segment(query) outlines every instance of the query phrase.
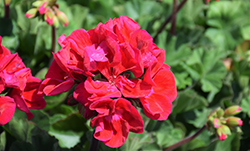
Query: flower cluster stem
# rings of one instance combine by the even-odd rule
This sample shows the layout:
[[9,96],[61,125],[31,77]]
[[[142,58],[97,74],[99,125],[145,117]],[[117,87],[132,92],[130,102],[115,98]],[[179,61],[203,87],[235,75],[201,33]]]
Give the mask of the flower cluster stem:
[[[169,15],[171,16],[168,16],[164,22],[155,35],[153,39],[156,39],[158,36],[163,30],[167,24],[171,21],[173,14]],[[188,0],[183,0],[177,7],[176,13],[180,10],[187,1]]]
[[176,23],[177,9],[177,5],[178,1],[177,0],[173,0],[173,6],[172,17],[171,30],[171,34],[174,35],[175,35]]
[[[4,18],[7,18],[5,19],[9,18],[10,14],[9,11],[10,13],[9,5],[4,4]],[[4,2],[5,2],[5,1],[4,0]]]
[[170,151],[177,148],[186,143],[189,142],[202,133],[206,128],[207,127],[206,124],[201,128],[194,134],[185,138],[182,140],[168,147],[163,149],[163,151]]
[[50,38],[52,38],[51,51],[51,55],[49,64],[51,64],[53,62],[54,58],[52,53],[54,52],[55,54],[56,48],[56,27],[55,26],[51,26],[52,28],[51,33],[52,37]]
[[90,146],[89,151],[98,151],[99,145],[99,140],[97,140],[94,136],[94,132],[95,132],[94,130],[92,137],[92,138]]

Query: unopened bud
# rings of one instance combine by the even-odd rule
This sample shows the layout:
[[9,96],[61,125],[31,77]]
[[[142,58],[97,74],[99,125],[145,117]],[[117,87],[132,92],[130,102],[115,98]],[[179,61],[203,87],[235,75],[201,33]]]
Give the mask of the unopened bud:
[[223,141],[227,138],[227,134],[226,134],[221,131],[222,130],[218,128],[217,131],[217,135],[221,141]]
[[241,107],[237,105],[234,105],[230,107],[225,110],[225,115],[229,116],[234,115],[235,115],[241,112]]
[[231,132],[228,126],[224,125],[222,125],[218,128],[217,129],[217,134],[220,140],[222,140],[222,141],[226,139],[227,138],[227,134],[230,135],[231,135]]
[[47,0],[49,6],[54,6],[55,5],[57,0]]
[[231,131],[228,126],[224,125],[222,125],[219,127],[223,133],[231,135]]
[[27,18],[32,18],[36,16],[38,10],[36,9],[38,8],[33,8],[29,10],[28,9],[28,13],[27,11],[25,15]]
[[213,124],[215,128],[219,128],[217,127],[221,126],[221,123],[219,119],[215,118],[213,120]]
[[241,126],[243,123],[241,119],[236,117],[229,117],[229,119],[228,117],[226,121],[227,125],[232,126]]
[[220,108],[219,107],[216,111],[217,116],[218,118],[223,116],[224,114],[224,110]]
[[46,10],[47,5],[47,2],[43,2],[41,6],[39,8],[39,12],[41,15],[44,14],[47,9]]
[[36,1],[32,3],[32,6],[37,7],[37,8],[41,6],[44,2],[42,1]]
[[57,29],[59,25],[59,23],[58,18],[55,16],[53,18],[53,27],[54,25]]
[[53,11],[49,9],[50,10],[47,10],[44,16],[44,18],[49,25],[52,25],[54,20],[54,18],[53,20],[54,16]]
[[8,6],[10,4],[11,0],[4,0],[4,4]]
[[58,8],[57,7],[53,7],[53,8],[56,12],[56,15],[61,23],[65,26],[69,25],[68,24],[68,20],[66,16],[62,11],[58,10]]

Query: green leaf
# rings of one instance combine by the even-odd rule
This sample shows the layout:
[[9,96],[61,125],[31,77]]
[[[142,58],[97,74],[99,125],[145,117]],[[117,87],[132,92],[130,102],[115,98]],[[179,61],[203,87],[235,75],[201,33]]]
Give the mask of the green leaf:
[[122,146],[121,149],[124,151],[128,151],[137,150],[145,146],[150,143],[153,143],[154,142],[150,134],[145,131],[143,133],[139,134],[130,132],[128,137],[126,141]]
[[171,38],[167,43],[167,33],[165,31],[160,34],[159,35],[158,41],[158,45],[160,48],[164,48],[166,53],[165,54],[166,56],[165,63],[171,66],[175,66],[179,64],[181,62],[186,60],[191,54],[191,49],[185,44],[182,45],[177,48],[176,46],[177,38],[176,36],[171,37]]
[[[188,150],[195,150],[197,148],[208,146],[210,144],[210,140],[211,132],[209,132],[209,131],[205,129],[205,130],[192,140],[186,144],[183,145],[179,148],[182,148],[183,151]],[[192,135],[197,131],[194,131],[189,134]]]
[[194,109],[195,116],[193,120],[187,120],[188,123],[193,124],[196,128],[200,128],[207,122],[207,118],[209,114],[210,114],[212,110],[210,109],[204,108],[200,111],[196,109],[195,111]]
[[36,150],[35,150],[31,143],[26,142],[22,141],[15,141],[11,146],[9,150],[10,151],[38,151]]
[[188,89],[184,91],[178,93],[177,99],[174,102],[174,107],[172,113],[175,114],[188,111],[190,110],[197,109],[207,106],[207,102],[205,98],[201,96],[194,91],[190,89]]
[[46,131],[42,131],[36,130],[39,131],[38,133],[32,136],[32,144],[35,149],[35,151],[55,151],[55,148],[58,144],[57,145],[58,141],[54,138],[56,137],[50,136]]
[[192,80],[189,76],[188,78],[188,73],[187,72],[184,72],[180,73],[174,73],[177,87],[179,89],[187,88],[186,87],[191,85],[192,84]]
[[48,70],[48,67],[45,67],[43,68],[34,76],[40,79],[44,79],[46,74]]
[[50,124],[49,123],[49,118],[48,113],[47,115],[44,111],[40,110],[32,110],[32,112],[34,116],[35,117],[30,120],[30,121],[34,122],[38,127],[44,130],[48,131],[49,129]]
[[186,64],[182,63],[183,68],[187,70],[192,77],[196,80],[200,80],[202,85],[202,89],[204,92],[208,92],[212,91],[215,93],[219,91],[222,86],[222,82],[221,80],[223,79],[227,72],[225,67],[220,58],[222,58],[225,56],[225,52],[216,50],[205,51],[204,49],[200,48],[195,50],[194,51],[191,57],[187,60]]
[[76,111],[77,110],[74,110],[72,106],[67,105],[63,104],[60,105],[56,107],[52,109],[54,110],[51,110],[50,114],[61,114],[68,115]]
[[0,18],[0,24],[1,22],[0,27],[0,35],[3,36],[10,36],[12,33],[13,28],[13,24],[11,20],[9,19],[4,18]]
[[224,141],[220,141],[218,138],[217,141],[214,141],[209,145],[205,147],[202,147],[194,150],[198,151],[212,151],[210,150],[217,151],[234,151],[239,150],[239,146],[234,144],[239,144],[239,139],[238,134],[231,134],[233,135],[228,135],[228,136]]
[[158,145],[163,147],[164,148],[173,144],[179,141],[183,138],[185,134],[184,133],[180,128],[176,128],[171,124],[169,120],[163,122],[159,130],[156,132],[155,133],[157,139],[157,143]]
[[242,100],[241,104],[240,107],[241,105],[241,110],[246,113],[247,113],[247,114],[250,118],[250,97],[248,97],[243,99]]
[[[222,1],[218,3],[211,3],[207,14],[208,18],[207,23],[212,27],[207,30],[206,29],[205,35],[210,38],[210,39],[215,45],[215,46],[221,50],[226,50],[231,49],[231,50],[242,41],[243,37],[241,32],[241,28],[243,27],[247,29],[246,27],[250,25],[249,23],[250,23],[247,16],[249,16],[249,3],[241,1]],[[240,9],[242,11],[237,11]]]
[[10,122],[3,126],[4,129],[18,140],[27,142],[31,142],[31,132],[34,127],[35,127],[34,123],[30,122],[25,119],[12,119]]
[[5,150],[6,142],[6,134],[4,130],[0,135],[0,151],[4,151]]
[[65,148],[71,148],[75,146],[76,144],[80,142],[80,139],[83,135],[86,130],[88,130],[86,126],[85,125],[86,120],[78,113],[74,113],[72,114],[71,114],[67,117],[63,119],[59,120],[51,125],[49,132],[49,134],[56,137],[59,141],[59,143],[60,147]]
[[45,99],[47,104],[45,108],[44,109],[44,110],[48,110],[53,108],[59,105],[60,104],[67,98],[68,92],[65,92],[57,95],[51,96],[44,96],[44,100]]

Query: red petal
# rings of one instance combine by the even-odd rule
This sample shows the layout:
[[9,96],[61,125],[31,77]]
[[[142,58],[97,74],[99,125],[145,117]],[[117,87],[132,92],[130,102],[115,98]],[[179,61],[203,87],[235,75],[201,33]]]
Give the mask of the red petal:
[[129,125],[130,131],[133,132],[138,133],[142,133],[144,128],[144,125],[143,120],[137,109],[132,105],[131,104],[128,100],[121,98],[117,100],[116,107],[116,112],[122,112],[121,114],[123,119],[127,121]]
[[148,96],[140,99],[143,106],[143,108],[145,115],[152,119],[157,120],[166,120],[171,112],[172,108],[172,103],[170,99],[169,101],[169,98],[163,95],[154,93],[152,93]]
[[94,110],[98,112],[99,114],[106,115],[113,114],[111,113],[115,112],[115,105],[116,101],[112,99],[109,99],[105,100],[98,100],[92,103],[91,104],[89,108],[92,110]]
[[86,106],[90,103],[88,99],[89,96],[90,98],[91,94],[89,94],[86,90],[84,86],[84,82],[83,82],[81,83],[80,83],[77,85],[73,94],[73,97],[80,103],[85,106]]
[[44,99],[43,100],[43,96],[42,94],[38,94],[38,88],[40,84],[41,80],[35,77],[29,77],[27,80],[26,86],[23,92],[23,96],[25,99],[26,103],[30,109],[41,109],[45,107],[46,105],[46,103]]
[[113,129],[113,135],[111,139],[107,141],[104,141],[103,143],[108,146],[114,148],[116,148],[122,146],[126,140],[128,136],[129,132],[129,125],[125,120],[121,119],[115,115],[113,115],[112,118],[112,122],[111,122]]
[[142,62],[141,55],[138,49],[130,47],[130,45],[126,43],[121,43],[123,44],[120,44],[121,51],[121,55],[122,57],[119,64],[112,69],[114,69],[113,71],[114,75],[118,76],[121,73],[127,70],[128,70],[132,71],[135,76],[136,77],[140,77],[143,73],[143,66]]
[[2,77],[0,75],[0,93],[5,90],[5,83]]
[[158,72],[157,72],[153,79],[157,86],[153,87],[154,92],[160,94],[165,95],[165,96],[169,97],[170,101],[174,101],[177,95],[177,90],[174,76],[172,72],[169,69],[163,68]]
[[127,42],[128,42],[131,37],[131,33],[139,29],[140,29],[140,25],[130,18],[126,16],[120,16],[116,21],[119,29],[124,37],[125,37]]
[[43,91],[46,96],[54,95],[61,94],[59,93],[65,92],[71,89],[74,84],[74,80],[70,78],[69,78],[64,81],[63,81],[56,79],[52,79],[48,78],[46,79],[42,82],[40,87],[39,89],[40,91],[43,87]]
[[115,83],[116,85],[122,93],[124,97],[133,98],[137,98],[144,97],[150,93],[152,88],[152,86],[145,82],[140,79],[130,79],[130,80],[121,76],[120,76],[116,78]]
[[[147,53],[148,52],[152,52],[153,44],[153,40],[151,36],[150,36],[148,32],[142,29],[139,29],[132,33],[130,39],[129,43],[133,46],[139,49],[142,54],[143,55]],[[147,59],[149,59],[148,57]]]
[[0,96],[0,124],[1,126],[4,125],[9,122],[14,114],[16,106],[16,105],[15,101],[11,98],[7,96],[3,97],[4,96]]
[[97,118],[99,119],[95,122],[97,123],[95,130],[94,137],[99,140],[102,141],[106,141],[111,139],[113,135],[113,132],[112,127],[110,122],[105,120],[104,118]]
[[95,82],[92,78],[88,77],[88,79],[84,82],[84,86],[88,93],[93,94],[89,100],[97,100],[107,98],[112,98],[121,97],[121,93],[119,91],[116,87],[117,86],[110,84],[112,83],[100,81],[96,80]]
[[2,45],[2,38],[0,35],[0,62],[1,60],[1,59],[5,57],[6,55],[10,55],[11,53],[9,50]]
[[81,54],[84,50],[86,46],[88,46],[92,45],[92,42],[90,41],[90,37],[87,31],[83,29],[77,29],[73,31],[66,39],[68,42],[68,43],[73,50]]
[[30,119],[34,116],[33,115],[29,110],[27,103],[26,103],[24,98],[21,96],[20,95],[21,92],[19,91],[21,90],[13,89],[10,95],[15,101],[16,103],[16,107],[20,110],[25,112],[29,120]]

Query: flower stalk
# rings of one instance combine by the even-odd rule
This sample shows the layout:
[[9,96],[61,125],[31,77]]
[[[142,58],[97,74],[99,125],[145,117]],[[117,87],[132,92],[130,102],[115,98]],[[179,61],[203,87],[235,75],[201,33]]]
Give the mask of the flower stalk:
[[175,35],[176,23],[177,9],[177,5],[178,1],[177,0],[173,0],[173,7],[172,16],[171,31],[170,31],[172,35]]
[[52,39],[51,48],[51,55],[49,64],[51,64],[53,61],[54,60],[53,53],[55,53],[56,49],[56,27],[52,25],[51,28],[51,41]]
[[99,145],[99,140],[97,140],[94,136],[95,131],[94,130],[92,137],[91,143],[90,146],[89,151],[98,151]]
[[[157,32],[153,38],[154,39],[156,39],[160,33],[164,30],[165,27],[172,19],[173,14],[169,15],[171,16],[168,16],[162,25]],[[188,0],[183,0],[177,7],[176,13],[180,10],[187,1]]]
[[9,6],[9,2],[11,1],[6,1],[4,0],[4,18],[7,18],[5,19],[9,18],[10,14],[9,12],[10,12]]
[[188,142],[189,142],[195,138],[203,132],[207,127],[206,123],[202,128],[200,128],[197,132],[192,135],[187,137],[180,141],[168,147],[163,149],[163,151],[170,151],[175,149]]

